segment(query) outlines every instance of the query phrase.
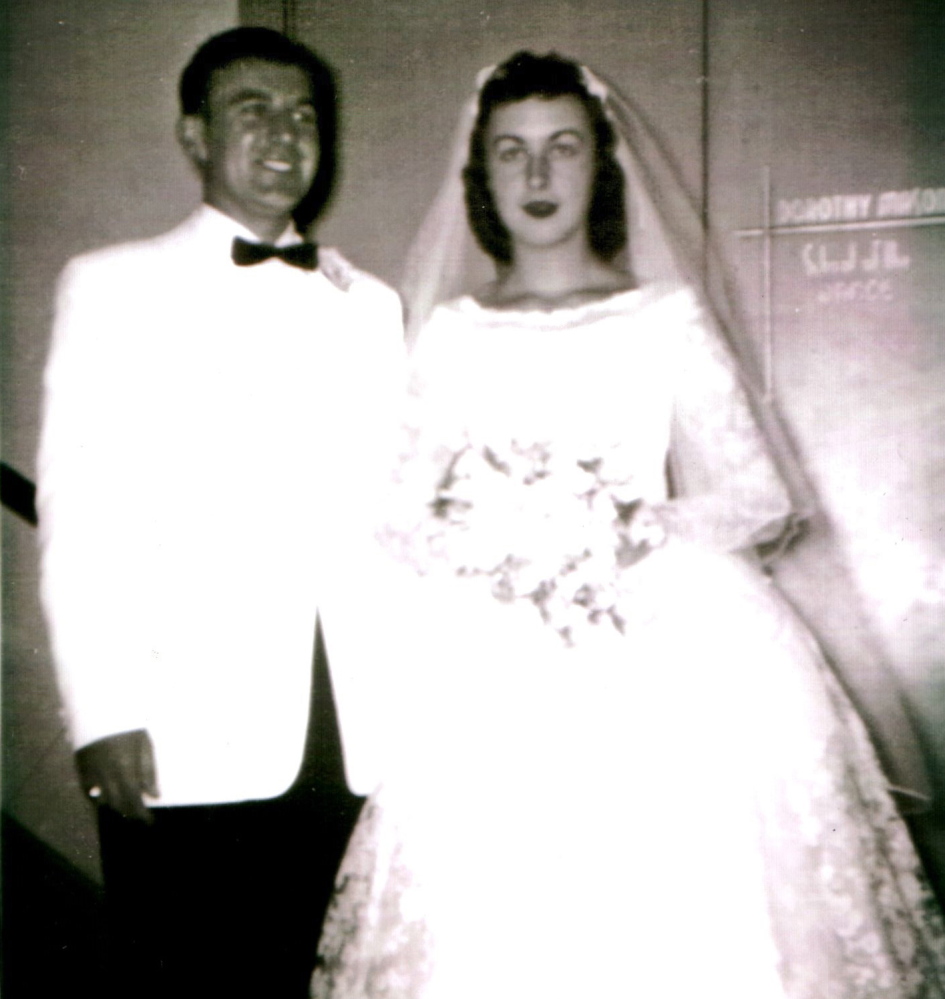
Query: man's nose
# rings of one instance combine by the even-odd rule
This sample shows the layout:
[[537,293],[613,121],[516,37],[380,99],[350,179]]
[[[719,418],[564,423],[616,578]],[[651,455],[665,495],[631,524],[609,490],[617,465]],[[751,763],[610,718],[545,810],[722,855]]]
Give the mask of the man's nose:
[[289,110],[283,111],[274,111],[270,113],[268,121],[268,129],[270,138],[288,142],[294,142],[299,133],[299,127],[293,112]]
[[526,180],[529,188],[536,189],[541,189],[547,185],[549,178],[550,169],[548,159],[543,153],[538,155],[530,155],[528,159]]

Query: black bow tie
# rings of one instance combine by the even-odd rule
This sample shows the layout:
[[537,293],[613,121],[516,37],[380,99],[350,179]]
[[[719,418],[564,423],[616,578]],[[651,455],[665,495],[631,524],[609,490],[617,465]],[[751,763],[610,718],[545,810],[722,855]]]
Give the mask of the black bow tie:
[[308,270],[315,270],[318,265],[318,248],[316,244],[308,242],[299,243],[283,247],[247,241],[238,236],[233,239],[232,250],[232,260],[239,266],[248,266],[260,263],[273,258],[277,258],[293,266]]

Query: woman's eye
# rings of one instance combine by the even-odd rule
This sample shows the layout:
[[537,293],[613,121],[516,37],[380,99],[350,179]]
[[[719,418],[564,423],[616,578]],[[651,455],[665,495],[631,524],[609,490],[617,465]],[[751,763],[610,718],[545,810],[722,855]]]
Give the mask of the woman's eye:
[[578,155],[581,148],[577,143],[569,142],[557,142],[551,146],[549,151],[552,157],[560,159],[567,159],[572,158]]
[[521,159],[524,155],[524,149],[520,146],[510,146],[499,147],[496,153],[497,159],[503,163],[513,163]]

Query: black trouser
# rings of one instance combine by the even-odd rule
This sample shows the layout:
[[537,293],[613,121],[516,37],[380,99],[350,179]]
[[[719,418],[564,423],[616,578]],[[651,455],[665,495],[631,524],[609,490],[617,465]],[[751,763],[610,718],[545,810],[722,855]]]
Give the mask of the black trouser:
[[337,868],[362,802],[345,789],[337,725],[320,634],[316,642],[312,711],[303,770],[289,792],[275,800],[212,806],[157,808],[152,826],[127,821],[108,809],[100,810],[102,860],[111,935],[110,963],[115,975],[116,996],[167,997],[298,999],[307,996],[321,926]]

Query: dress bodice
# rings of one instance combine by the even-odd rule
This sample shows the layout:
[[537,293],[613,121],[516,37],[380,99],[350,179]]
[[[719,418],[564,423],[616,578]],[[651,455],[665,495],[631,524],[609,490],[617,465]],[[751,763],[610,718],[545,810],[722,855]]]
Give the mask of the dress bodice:
[[552,445],[556,458],[574,462],[604,459],[629,493],[656,501],[667,498],[665,465],[670,436],[673,390],[680,351],[674,347],[685,330],[688,301],[680,297],[655,302],[653,296],[635,289],[595,303],[548,312],[495,310],[482,307],[469,296],[437,308],[420,340],[415,357],[417,375],[426,404],[426,418],[437,425],[439,435],[467,435],[471,442],[503,452],[513,440],[524,448],[535,444]]
[[579,306],[551,311],[489,309],[466,296],[437,308],[420,336],[414,353],[413,432],[402,468],[400,508],[388,537],[420,571],[483,578],[499,601],[534,603],[559,632],[570,636],[572,618],[595,621],[607,614],[621,629],[628,591],[640,578],[622,571],[639,557],[625,529],[636,507],[644,502],[670,537],[719,551],[737,550],[779,532],[791,506],[767,452],[729,352],[704,322],[693,294],[686,288],[667,289],[650,286]]
[[463,448],[489,448],[503,462],[509,451],[536,446],[547,448],[559,476],[590,464],[616,500],[626,503],[639,499],[658,505],[669,531],[719,550],[734,550],[776,538],[791,512],[790,500],[753,415],[735,359],[704,318],[694,294],[685,287],[646,286],[573,308],[521,311],[485,308],[468,295],[437,308],[420,336],[414,356],[414,382],[425,449],[443,471]]

